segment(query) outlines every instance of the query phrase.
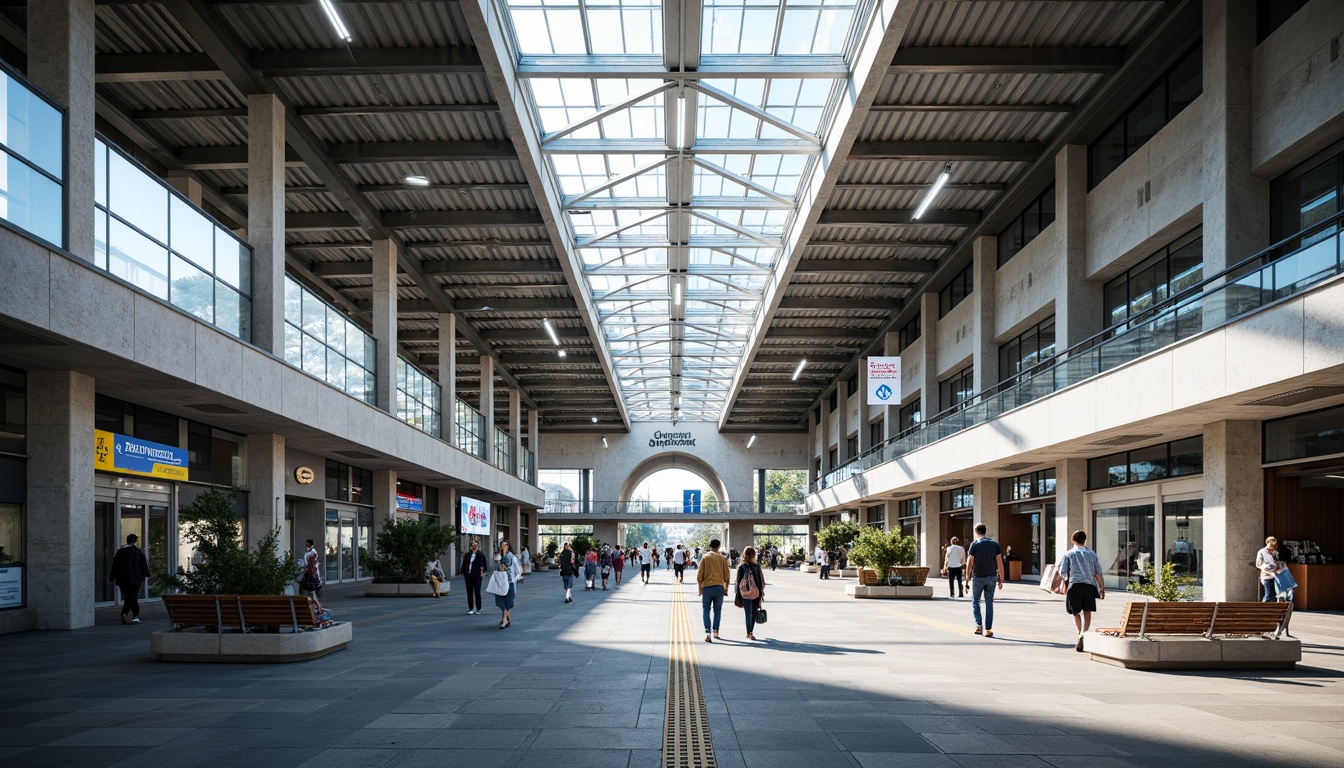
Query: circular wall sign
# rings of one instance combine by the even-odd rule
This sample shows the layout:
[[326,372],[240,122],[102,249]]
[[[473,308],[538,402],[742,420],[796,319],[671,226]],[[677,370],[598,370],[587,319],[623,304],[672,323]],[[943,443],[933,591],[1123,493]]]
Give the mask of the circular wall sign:
[[312,468],[301,466],[294,469],[294,477],[297,482],[301,484],[309,484],[313,482],[315,478],[315,474]]

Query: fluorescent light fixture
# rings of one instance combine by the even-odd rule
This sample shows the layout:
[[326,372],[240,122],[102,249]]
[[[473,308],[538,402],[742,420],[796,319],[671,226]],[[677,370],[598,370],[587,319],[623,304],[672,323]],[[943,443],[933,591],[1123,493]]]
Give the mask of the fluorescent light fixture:
[[682,287],[680,282],[675,282],[673,286],[673,301],[675,306],[680,306],[682,302]]
[[548,318],[543,318],[543,325],[550,338],[556,346],[561,346],[560,340],[553,326],[549,322]]
[[609,447],[609,445],[607,439],[605,435],[601,435],[601,439],[604,449]]
[[563,358],[567,357],[567,353],[564,349],[560,349],[558,352],[558,357]]
[[327,17],[329,22],[338,36],[347,43],[352,42],[352,37],[349,31],[334,4],[333,0],[317,0]]
[[677,137],[676,148],[679,150],[685,148],[685,124],[686,120],[685,111],[685,102],[684,91],[678,92],[676,113]]
[[916,220],[920,219],[946,184],[950,178],[951,169],[951,165],[948,163],[929,189],[911,218]]
[[426,176],[414,174],[408,174],[401,177],[401,182],[403,185],[417,187],[427,187],[431,185],[430,179]]
[[799,363],[791,377],[791,380],[796,381],[804,369],[807,363],[806,357],[799,362]]
[[750,437],[746,447],[750,449],[756,440],[757,436],[754,432]]

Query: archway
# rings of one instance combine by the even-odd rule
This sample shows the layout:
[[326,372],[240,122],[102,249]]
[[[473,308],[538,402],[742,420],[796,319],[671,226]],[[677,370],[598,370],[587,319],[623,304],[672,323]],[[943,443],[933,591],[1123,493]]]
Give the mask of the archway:
[[644,479],[657,472],[667,469],[682,469],[698,476],[712,489],[721,504],[727,505],[730,499],[724,483],[716,471],[707,463],[693,455],[677,451],[669,451],[644,460],[634,467],[621,486],[618,500],[623,508],[631,501],[634,493]]

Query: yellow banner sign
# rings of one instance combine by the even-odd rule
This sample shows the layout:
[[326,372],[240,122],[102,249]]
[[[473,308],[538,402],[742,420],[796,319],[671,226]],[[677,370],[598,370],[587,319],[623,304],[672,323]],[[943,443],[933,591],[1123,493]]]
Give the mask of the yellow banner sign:
[[95,469],[102,471],[173,480],[185,481],[189,478],[188,455],[184,449],[134,438],[101,430],[95,430]]

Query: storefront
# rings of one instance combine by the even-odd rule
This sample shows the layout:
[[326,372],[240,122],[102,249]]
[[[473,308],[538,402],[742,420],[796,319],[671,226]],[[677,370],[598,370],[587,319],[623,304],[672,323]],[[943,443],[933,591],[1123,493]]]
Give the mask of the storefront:
[[966,549],[974,539],[974,495],[973,484],[945,491],[940,494],[940,534],[938,562],[940,566],[943,561],[943,555],[952,537],[957,537],[961,546]]
[[0,611],[20,609],[26,606],[25,533],[26,475],[26,377],[22,372],[0,367]]
[[1055,562],[1055,497],[1056,471],[1053,468],[999,480],[999,512],[1000,530],[999,541],[1004,550],[1009,580],[1018,581],[1038,582],[1047,565]]
[[920,498],[913,498],[897,502],[897,513],[898,517],[896,529],[904,536],[913,537],[917,543],[914,563],[923,563],[922,538],[922,520],[921,515],[922,503]]

